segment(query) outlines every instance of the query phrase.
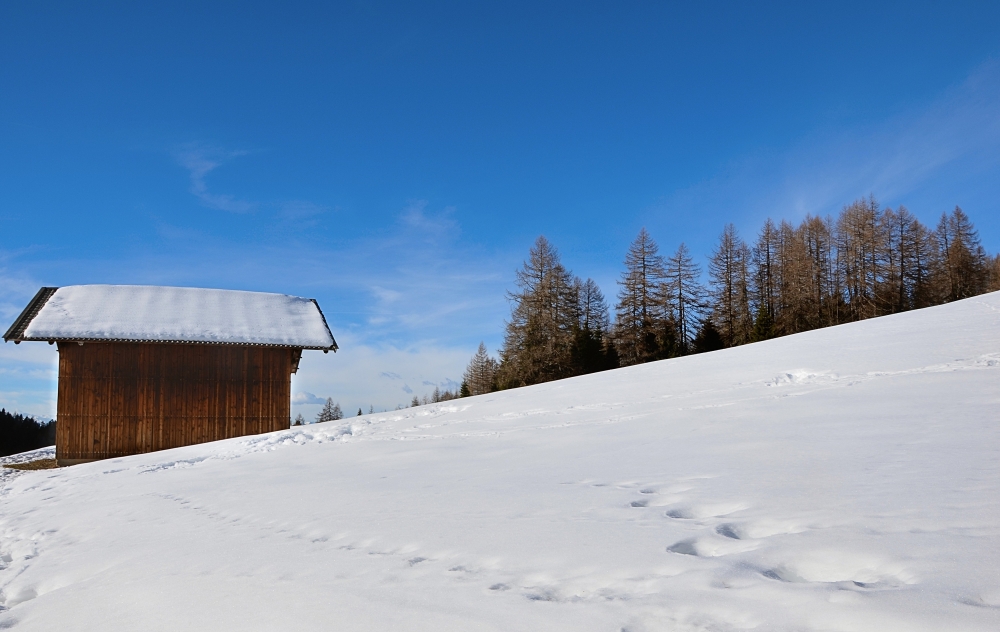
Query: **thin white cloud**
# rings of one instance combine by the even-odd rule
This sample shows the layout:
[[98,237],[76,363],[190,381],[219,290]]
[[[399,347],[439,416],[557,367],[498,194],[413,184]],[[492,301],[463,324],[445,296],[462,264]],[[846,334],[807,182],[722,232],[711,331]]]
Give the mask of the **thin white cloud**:
[[198,145],[189,145],[176,152],[176,158],[181,165],[189,171],[190,177],[190,192],[194,195],[207,207],[234,213],[247,213],[256,209],[254,204],[228,194],[219,194],[210,192],[206,183],[208,174],[226,162],[234,158],[246,155],[247,151],[230,151]]
[[325,399],[317,396],[312,393],[300,391],[294,394],[291,401],[293,405],[313,404],[317,404],[321,405],[325,403]]
[[428,213],[428,200],[411,200],[399,215],[399,222],[404,228],[405,233],[411,240],[416,239],[431,241],[457,237],[460,232],[459,224],[454,219],[455,208],[451,206],[446,207],[436,215]]

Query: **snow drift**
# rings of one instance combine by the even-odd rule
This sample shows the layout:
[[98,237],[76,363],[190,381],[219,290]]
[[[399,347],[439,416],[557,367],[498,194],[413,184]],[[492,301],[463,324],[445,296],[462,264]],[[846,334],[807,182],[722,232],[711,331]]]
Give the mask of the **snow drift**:
[[0,626],[23,630],[80,629],[121,630],[630,630],[1000,630],[1000,293],[942,306],[727,350],[434,405],[51,471],[6,474],[0,492]]

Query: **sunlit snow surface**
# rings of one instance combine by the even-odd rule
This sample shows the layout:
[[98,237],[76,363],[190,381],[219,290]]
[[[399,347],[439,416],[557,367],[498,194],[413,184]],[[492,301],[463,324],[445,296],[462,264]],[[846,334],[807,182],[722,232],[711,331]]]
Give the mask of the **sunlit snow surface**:
[[1000,293],[945,306],[799,335],[764,343],[512,391],[282,432],[6,478],[0,493],[0,625],[20,630],[657,630],[999,630],[1000,612]]

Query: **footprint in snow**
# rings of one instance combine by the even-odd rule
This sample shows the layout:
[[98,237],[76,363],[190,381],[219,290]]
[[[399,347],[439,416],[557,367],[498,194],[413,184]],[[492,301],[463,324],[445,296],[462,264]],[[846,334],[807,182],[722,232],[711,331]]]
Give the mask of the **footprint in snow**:
[[803,532],[807,529],[795,521],[781,520],[771,520],[766,519],[762,520],[734,523],[725,523],[718,525],[715,529],[716,533],[725,537],[738,540],[759,539],[780,535],[789,535]]
[[735,525],[729,524],[722,524],[716,527],[716,533],[725,537],[738,540],[743,539],[741,535],[736,530]]
[[721,517],[749,508],[747,504],[741,503],[726,503],[702,504],[678,506],[665,512],[666,516],[671,518],[688,520]]
[[667,548],[668,552],[699,557],[719,557],[736,553],[741,553],[756,549],[758,543],[709,536],[692,538],[679,541]]
[[900,564],[865,555],[825,551],[827,552],[815,552],[773,567],[762,572],[763,576],[774,580],[791,583],[814,583],[834,585],[842,588],[855,589],[880,590],[897,588],[918,582],[917,578]]

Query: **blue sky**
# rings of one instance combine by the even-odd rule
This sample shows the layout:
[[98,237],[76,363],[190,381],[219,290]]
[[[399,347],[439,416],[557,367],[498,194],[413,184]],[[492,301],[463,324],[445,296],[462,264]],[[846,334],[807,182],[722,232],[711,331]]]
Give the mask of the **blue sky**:
[[[39,286],[87,283],[165,284],[282,292],[318,298],[343,349],[337,355],[308,354],[295,381],[295,411],[314,416],[317,398],[332,396],[347,409],[389,408],[456,380],[481,339],[495,351],[509,308],[503,296],[534,237],[545,233],[577,275],[593,277],[612,298],[626,247],[643,225],[667,252],[683,241],[704,257],[727,221],[751,237],[766,216],[796,220],[808,213],[827,214],[870,192],[889,207],[903,204],[929,224],[958,204],[970,214],[990,252],[1000,251],[1000,11],[993,3],[834,3],[830,6],[735,3],[182,3],[60,4],[9,2],[0,6],[0,313],[8,325]],[[41,415],[54,415],[55,354],[47,345],[0,345],[0,406]]]

